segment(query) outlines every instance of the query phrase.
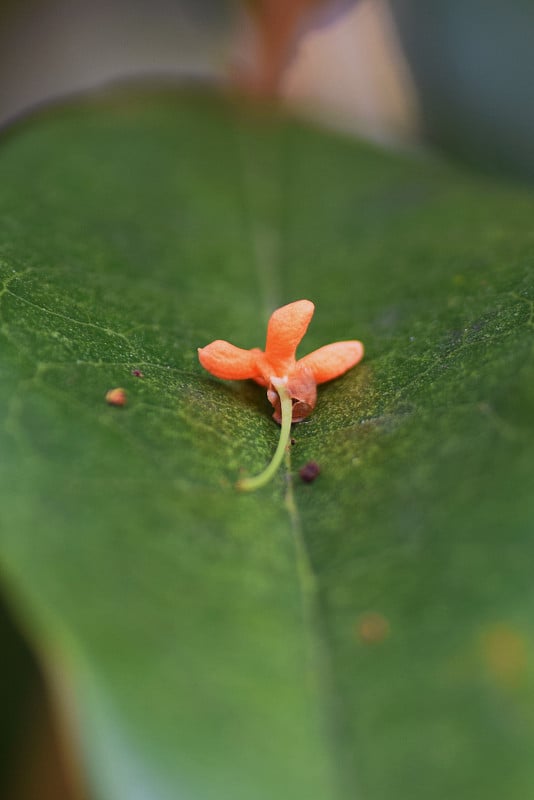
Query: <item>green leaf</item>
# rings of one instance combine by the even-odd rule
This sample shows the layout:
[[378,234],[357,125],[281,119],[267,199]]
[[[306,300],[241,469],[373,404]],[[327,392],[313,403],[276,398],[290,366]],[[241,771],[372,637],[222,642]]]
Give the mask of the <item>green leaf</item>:
[[[14,604],[36,647],[74,690],[87,767],[97,796],[108,799],[265,800],[518,798],[534,793],[534,595],[531,578],[533,501],[532,484],[534,199],[523,191],[461,174],[438,164],[400,158],[214,97],[163,94],[107,96],[42,114],[4,135],[0,150],[0,241],[1,567]],[[262,346],[268,313],[276,306],[306,296],[318,305],[302,353],[338,339],[362,338],[367,348],[365,362],[342,378],[320,388],[316,411],[294,431],[291,472],[250,496],[234,490],[237,477],[259,471],[271,457],[279,433],[262,388],[213,380],[197,363],[196,348],[221,337],[243,347]],[[296,470],[313,458],[322,470],[313,484],[300,483]],[[129,393],[125,408],[106,406],[105,393],[118,385]]]

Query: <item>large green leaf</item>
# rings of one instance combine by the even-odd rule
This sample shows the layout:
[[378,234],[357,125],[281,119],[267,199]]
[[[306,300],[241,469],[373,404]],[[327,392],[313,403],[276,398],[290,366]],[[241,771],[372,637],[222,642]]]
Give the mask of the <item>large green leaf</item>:
[[[100,798],[375,800],[527,797],[534,793],[534,716],[532,528],[534,198],[523,191],[462,175],[438,164],[409,161],[211,97],[162,94],[104,98],[43,114],[5,135],[0,148],[1,378],[1,564],[6,583],[30,638],[74,688],[87,766]],[[262,389],[248,384],[225,384],[209,377],[197,363],[196,348],[220,337],[245,347],[263,345],[265,320],[274,306],[305,296],[317,302],[317,311],[302,352],[336,339],[361,338],[368,348],[364,364],[321,390],[315,414],[295,429],[291,471],[313,458],[322,474],[311,486],[281,474],[269,487],[248,496],[235,491],[236,476],[257,471],[270,459],[278,434]],[[106,406],[103,395],[114,385],[127,388],[130,403],[123,409]]]

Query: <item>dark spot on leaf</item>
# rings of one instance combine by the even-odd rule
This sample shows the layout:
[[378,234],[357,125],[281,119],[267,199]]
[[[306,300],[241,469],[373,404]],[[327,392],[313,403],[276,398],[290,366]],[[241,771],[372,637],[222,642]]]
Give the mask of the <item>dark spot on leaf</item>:
[[132,376],[140,378],[144,378],[144,374],[141,370],[137,369],[133,369],[131,372]]
[[303,482],[310,483],[316,479],[320,473],[320,469],[318,464],[314,461],[310,461],[302,467],[299,471],[299,475]]

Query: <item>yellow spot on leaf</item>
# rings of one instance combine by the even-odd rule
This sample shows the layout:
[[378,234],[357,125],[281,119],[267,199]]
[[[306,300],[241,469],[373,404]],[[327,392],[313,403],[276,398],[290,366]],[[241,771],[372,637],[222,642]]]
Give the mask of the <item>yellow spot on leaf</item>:
[[483,632],[481,641],[483,658],[486,666],[492,678],[498,683],[512,688],[517,686],[523,677],[527,668],[528,657],[527,650],[527,644],[524,637],[504,623],[497,623],[488,628]]
[[356,632],[360,641],[366,644],[376,644],[381,642],[389,636],[390,630],[390,624],[387,618],[380,613],[371,611],[363,614],[358,618],[356,625]]

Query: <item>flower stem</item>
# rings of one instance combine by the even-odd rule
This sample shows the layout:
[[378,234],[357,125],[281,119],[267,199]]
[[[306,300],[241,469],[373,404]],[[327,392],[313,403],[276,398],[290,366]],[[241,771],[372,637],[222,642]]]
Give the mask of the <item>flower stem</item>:
[[249,478],[244,478],[238,481],[237,488],[243,491],[253,491],[265,485],[273,478],[281,464],[289,442],[292,419],[292,399],[287,387],[287,382],[283,379],[271,378],[271,382],[280,397],[281,407],[281,427],[280,436],[277,448],[271,461],[267,467],[259,475]]

